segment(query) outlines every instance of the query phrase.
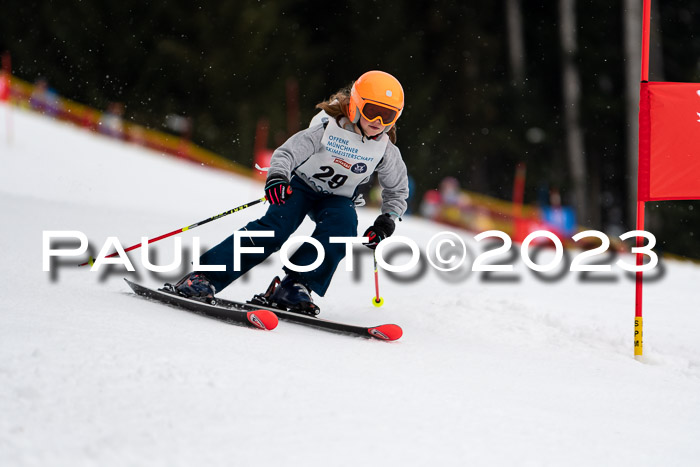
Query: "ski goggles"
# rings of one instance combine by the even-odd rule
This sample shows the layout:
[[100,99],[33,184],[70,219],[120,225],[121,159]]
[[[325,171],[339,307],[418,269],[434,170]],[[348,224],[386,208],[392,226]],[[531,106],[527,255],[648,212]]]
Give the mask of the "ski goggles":
[[370,122],[372,122],[379,119],[384,126],[388,126],[394,124],[400,115],[400,111],[398,109],[375,102],[371,101],[362,101],[364,102],[360,110],[360,112],[364,118]]

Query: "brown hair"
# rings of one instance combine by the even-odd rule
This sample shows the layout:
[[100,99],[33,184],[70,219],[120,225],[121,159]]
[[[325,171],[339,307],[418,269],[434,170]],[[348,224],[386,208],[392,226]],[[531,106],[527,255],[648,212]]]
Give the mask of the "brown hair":
[[[321,102],[316,105],[316,108],[325,111],[330,117],[335,118],[337,122],[343,116],[349,119],[348,112],[350,101],[350,96],[352,84],[340,90],[331,96],[328,100]],[[391,142],[395,144],[397,139],[397,135],[396,124],[387,133]]]

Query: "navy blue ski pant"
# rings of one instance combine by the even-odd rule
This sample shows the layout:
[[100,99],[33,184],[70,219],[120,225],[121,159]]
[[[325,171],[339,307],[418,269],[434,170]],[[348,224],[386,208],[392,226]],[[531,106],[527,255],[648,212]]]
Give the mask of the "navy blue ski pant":
[[[200,265],[226,265],[226,271],[204,271],[203,273],[219,291],[260,263],[273,253],[279,250],[284,243],[297,229],[307,214],[317,225],[311,236],[320,242],[325,252],[325,259],[316,269],[306,272],[294,272],[285,267],[285,272],[298,276],[299,281],[321,296],[325,295],[333,275],[339,263],[345,256],[345,243],[329,243],[329,237],[357,237],[357,216],[353,201],[347,197],[317,193],[296,176],[290,181],[293,192],[284,205],[270,205],[265,215],[261,218],[246,225],[241,231],[274,231],[274,237],[241,237],[241,247],[264,247],[264,253],[241,253],[240,271],[233,271],[233,255],[234,241],[232,235],[200,256]],[[290,258],[291,263],[300,266],[309,265],[317,259],[318,253],[314,245],[304,242]]]

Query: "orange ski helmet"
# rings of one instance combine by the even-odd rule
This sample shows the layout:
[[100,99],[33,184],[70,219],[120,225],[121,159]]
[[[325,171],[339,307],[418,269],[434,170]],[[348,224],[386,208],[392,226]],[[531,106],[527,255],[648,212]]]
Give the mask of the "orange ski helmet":
[[404,106],[404,93],[401,85],[397,79],[388,73],[374,70],[365,73],[356,80],[351,89],[348,117],[354,123],[358,123],[361,114],[369,121],[380,120],[383,125],[387,126],[387,131],[394,124],[401,114]]

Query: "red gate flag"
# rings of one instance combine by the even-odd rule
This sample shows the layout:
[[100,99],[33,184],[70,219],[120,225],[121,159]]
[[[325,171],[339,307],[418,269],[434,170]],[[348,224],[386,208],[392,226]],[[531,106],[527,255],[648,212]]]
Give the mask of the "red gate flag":
[[700,199],[700,83],[646,82],[642,82],[640,94],[638,201]]

